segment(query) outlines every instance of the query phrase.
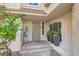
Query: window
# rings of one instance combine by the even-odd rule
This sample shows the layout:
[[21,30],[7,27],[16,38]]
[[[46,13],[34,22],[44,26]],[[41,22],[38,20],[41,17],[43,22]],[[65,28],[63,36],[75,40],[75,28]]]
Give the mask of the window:
[[[48,35],[47,36],[48,41],[49,41],[56,46],[59,46],[61,41],[62,41],[61,30],[61,22],[54,22],[53,24],[52,22],[49,26],[49,30],[55,32],[59,34],[54,34],[58,36],[54,36]],[[52,32],[51,31],[51,33],[52,33]]]
[[32,7],[39,7],[39,4],[37,3],[29,3],[28,5]]
[[44,35],[44,22],[42,22],[42,35]]
[[38,5],[38,3],[29,3],[29,5]]
[[[59,34],[56,38],[55,40],[57,41],[55,41],[54,46],[55,44],[60,45],[57,43],[60,43],[62,39],[61,36],[61,22],[57,22],[53,23],[53,31],[59,32]],[[56,40],[56,39],[57,39],[58,40]]]
[[53,29],[53,27],[51,23],[49,26],[50,31],[54,30]]

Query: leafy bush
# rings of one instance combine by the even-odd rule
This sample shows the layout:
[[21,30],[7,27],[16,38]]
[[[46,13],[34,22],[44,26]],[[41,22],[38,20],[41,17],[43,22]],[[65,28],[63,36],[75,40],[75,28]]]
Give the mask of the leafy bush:
[[16,34],[17,31],[19,26],[20,26],[19,17],[23,15],[21,14],[12,14],[9,10],[4,7],[0,7],[0,16],[4,18],[3,19],[0,23],[0,37],[3,37],[3,41],[1,42],[0,43],[1,44],[5,45],[6,48],[8,48],[8,45],[12,42],[10,41],[15,40]]
[[6,11],[6,10],[7,9],[3,8],[1,9],[0,10],[0,16],[4,17],[3,21],[0,23],[0,36],[4,37],[5,40],[1,43],[4,44],[6,44],[10,42],[15,39],[17,30],[18,30],[19,24],[19,19],[18,21],[19,15],[15,15],[10,13],[10,11]]
[[47,34],[49,34],[51,36],[55,37],[59,35],[59,32],[53,31],[48,31]]

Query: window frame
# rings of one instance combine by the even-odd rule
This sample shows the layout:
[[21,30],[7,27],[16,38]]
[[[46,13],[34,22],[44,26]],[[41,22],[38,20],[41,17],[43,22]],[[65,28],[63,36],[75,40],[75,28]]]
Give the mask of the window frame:
[[36,6],[32,5],[31,6],[29,2],[27,5],[27,6],[35,8],[37,8],[41,5],[38,3],[37,4],[39,5]]

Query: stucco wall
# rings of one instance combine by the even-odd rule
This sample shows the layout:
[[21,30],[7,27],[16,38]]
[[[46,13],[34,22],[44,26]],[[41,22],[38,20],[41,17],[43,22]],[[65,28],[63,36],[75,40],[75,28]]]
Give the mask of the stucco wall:
[[27,26],[28,30],[27,33],[27,37],[25,37],[24,42],[31,41],[32,41],[32,28],[33,24],[32,26],[32,21],[23,21],[24,26]]
[[50,23],[57,22],[61,22],[62,25],[60,26],[62,26],[61,31],[62,37],[62,41],[60,45],[60,46],[57,47],[52,44],[51,44],[55,50],[61,54],[62,55],[71,55],[72,53],[70,52],[72,52],[71,48],[72,50],[71,46],[72,32],[71,28],[72,30],[72,13],[70,12],[67,13],[62,15],[54,19],[52,19],[48,22],[48,26]]
[[77,4],[73,4],[72,11],[72,31],[73,29],[72,33],[73,37],[72,35],[72,43],[73,51],[73,55],[78,55],[79,57],[79,3],[75,3]]
[[7,3],[5,4],[4,4],[7,8],[14,9],[20,9],[21,4],[19,3]]

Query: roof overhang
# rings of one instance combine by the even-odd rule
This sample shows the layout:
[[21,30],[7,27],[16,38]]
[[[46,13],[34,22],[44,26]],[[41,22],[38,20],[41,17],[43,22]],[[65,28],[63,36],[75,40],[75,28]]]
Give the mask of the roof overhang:
[[[46,20],[51,19],[61,15],[72,10],[72,3],[54,3],[56,4],[51,4],[49,8],[44,9],[44,7],[43,9],[44,4],[41,4],[42,9],[41,7],[41,9],[35,9],[27,8],[23,8],[21,5],[21,8],[14,9],[10,9],[12,13],[17,13],[26,14],[26,16],[22,17],[22,19],[35,20],[44,21],[48,21]],[[20,6],[19,4],[18,6]],[[53,7],[52,8],[52,6],[53,6]]]

